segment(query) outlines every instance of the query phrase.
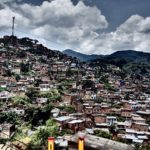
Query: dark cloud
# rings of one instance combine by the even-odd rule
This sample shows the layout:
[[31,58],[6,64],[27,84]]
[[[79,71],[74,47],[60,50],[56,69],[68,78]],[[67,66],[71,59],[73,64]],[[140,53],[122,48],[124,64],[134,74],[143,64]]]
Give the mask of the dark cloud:
[[80,0],[71,0],[74,5],[77,5],[79,1]]

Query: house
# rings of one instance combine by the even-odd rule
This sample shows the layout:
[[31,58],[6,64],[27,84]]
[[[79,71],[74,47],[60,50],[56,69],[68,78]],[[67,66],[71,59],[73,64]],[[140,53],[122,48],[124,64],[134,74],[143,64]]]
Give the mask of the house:
[[149,128],[149,125],[145,123],[135,122],[133,124],[132,122],[131,128],[137,131],[141,131],[148,132]]
[[100,114],[101,112],[101,106],[100,106],[96,104],[95,104],[93,108],[93,113],[96,114]]
[[72,103],[72,95],[70,94],[64,94],[62,98],[63,102],[70,104]]
[[131,118],[132,113],[132,109],[128,108],[122,108],[121,111],[121,117],[127,118]]
[[3,88],[7,88],[7,82],[2,80],[0,80],[0,87]]
[[104,114],[110,114],[111,113],[111,109],[110,106],[106,105],[102,105],[101,108],[101,113]]
[[46,104],[48,100],[48,98],[36,98],[36,104],[37,102],[38,106],[42,106]]
[[84,108],[83,104],[79,101],[73,101],[73,105],[75,106],[75,110],[77,110],[77,112],[83,113],[84,112]]
[[20,66],[15,66],[12,68],[12,72],[18,74],[22,73],[21,72]]
[[132,121],[134,123],[145,123],[146,120],[143,118],[137,115],[138,116],[132,116],[131,122]]
[[113,116],[107,116],[106,119],[106,123],[111,126],[112,125],[116,124],[117,122],[117,117]]
[[93,94],[92,92],[91,97],[90,99],[94,100],[98,97],[97,96],[94,92]]
[[[6,73],[8,69],[0,64],[0,75],[2,75],[6,74]],[[0,59],[1,59],[1,58],[0,57]]]
[[93,107],[91,106],[86,106],[84,110],[86,115],[91,115],[93,112]]
[[137,130],[127,128],[125,131],[125,133],[126,134],[122,135],[122,138],[131,143],[137,143],[141,144],[145,141],[148,141],[148,137],[146,133],[139,131],[135,131]]
[[39,87],[41,92],[48,92],[51,88],[52,87],[48,84],[40,84]]
[[21,92],[26,92],[27,90],[27,85],[25,85],[25,84],[21,82],[17,82],[17,90]]
[[81,131],[85,129],[85,120],[83,119],[75,119],[68,122],[68,128],[72,130],[72,132],[73,130],[75,134],[77,131]]
[[136,113],[140,115],[140,116],[148,121],[150,121],[150,110],[147,110],[143,111],[136,111]]
[[0,124],[0,139],[9,139],[14,135],[15,131],[15,125],[14,124],[4,123],[2,124]]
[[7,112],[13,112],[21,116],[23,116],[25,114],[25,110],[20,108],[9,108],[11,109],[7,110]]
[[61,123],[62,127],[66,125],[68,121],[70,121],[75,118],[72,117],[70,116],[61,116],[53,119],[56,120],[60,125]]
[[102,114],[92,114],[92,119],[95,124],[107,123],[106,122],[106,115]]
[[53,63],[50,69],[52,72],[66,72],[68,67],[62,62],[56,61],[58,62]]
[[121,116],[121,109],[113,108],[111,109],[111,113],[117,115],[117,116]]
[[53,117],[57,117],[59,115],[60,111],[60,109],[56,108],[52,109],[51,112]]
[[16,84],[14,83],[7,85],[8,92],[9,91],[18,92],[18,88]]
[[3,91],[1,92],[0,93],[0,101],[6,101],[10,100],[13,96],[13,94],[12,94],[7,91]]
[[48,76],[42,76],[41,79],[42,83],[45,84],[52,84],[51,81]]
[[116,125],[116,129],[118,129],[118,131],[126,131],[124,130],[131,127],[131,123],[127,121],[123,122],[117,122]]

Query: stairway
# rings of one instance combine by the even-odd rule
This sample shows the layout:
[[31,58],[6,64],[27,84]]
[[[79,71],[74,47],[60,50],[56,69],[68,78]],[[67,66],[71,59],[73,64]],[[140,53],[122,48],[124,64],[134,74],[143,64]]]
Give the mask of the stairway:
[[18,150],[13,146],[12,145],[10,142],[5,144],[0,144],[0,150]]

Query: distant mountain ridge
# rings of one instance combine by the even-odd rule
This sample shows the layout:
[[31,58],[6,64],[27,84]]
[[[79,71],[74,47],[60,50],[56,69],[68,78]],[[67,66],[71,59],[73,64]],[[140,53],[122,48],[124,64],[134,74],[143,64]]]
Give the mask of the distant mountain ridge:
[[118,51],[106,57],[106,58],[111,59],[124,59],[129,61],[133,61],[144,60],[144,59],[148,61],[150,61],[150,53],[138,51],[132,50],[125,50],[123,51]]
[[98,59],[103,57],[103,55],[94,55],[96,54],[89,55],[78,52],[75,51],[70,49],[67,49],[63,51],[63,53],[69,56],[75,57],[82,61],[88,61]]
[[115,52],[109,55],[89,55],[74,51],[75,50],[66,49],[68,50],[64,50],[63,53],[73,57],[75,57],[82,61],[86,61],[99,60],[97,59],[104,60],[118,60],[133,61],[141,61],[141,60],[143,61],[144,60],[148,62],[150,62],[150,53],[143,52],[139,51],[131,50],[124,50]]

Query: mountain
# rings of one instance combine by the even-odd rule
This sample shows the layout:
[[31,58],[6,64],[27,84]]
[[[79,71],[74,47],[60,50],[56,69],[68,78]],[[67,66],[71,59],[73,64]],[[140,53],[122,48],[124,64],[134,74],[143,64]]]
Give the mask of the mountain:
[[90,65],[94,67],[97,66],[105,67],[109,64],[117,66],[121,68],[127,72],[133,74],[138,74],[149,73],[150,71],[150,53],[143,52],[139,51],[131,50],[124,50],[115,52],[109,55],[88,55],[84,54],[68,49],[64,51],[63,52],[63,53],[73,57],[75,57],[82,61],[90,62]]
[[89,55],[78,52],[75,51],[70,49],[67,49],[63,51],[63,53],[68,55],[69,56],[75,57],[82,61],[90,61],[97,60],[101,59],[105,61],[109,61],[113,60],[111,61],[117,60],[115,61],[123,60],[129,62],[129,61],[132,62],[136,62],[145,61],[149,62],[150,60],[150,53],[143,52],[139,51],[131,50],[124,50],[115,52],[109,55],[98,55],[92,54],[94,55]]
[[131,50],[125,50],[123,51],[118,51],[110,55],[105,56],[102,58],[91,61],[91,65],[94,66],[103,66],[109,64],[117,66],[121,68],[127,72],[132,74],[133,73],[139,74],[148,73],[150,72],[150,53],[143,52]]
[[67,49],[63,51],[63,53],[68,55],[69,56],[75,57],[82,61],[88,61],[98,59],[104,57],[101,55],[93,55],[95,54],[91,55],[88,55],[78,52],[75,51],[70,49]]
[[107,55],[98,55],[92,54],[94,55],[89,55],[78,52],[75,51],[70,49],[67,49],[63,51],[63,53],[68,55],[69,56],[75,57],[82,61],[88,61],[99,60],[103,60],[107,62],[116,61],[125,61],[130,62],[128,61],[133,62],[142,62],[140,61],[150,62],[150,53],[143,52],[139,51],[131,50],[125,50],[114,52],[113,54]]
[[150,53],[143,52],[139,51],[129,50],[126,50],[122,51],[118,51],[106,57],[105,59],[114,59],[112,60],[117,59],[121,59],[119,60],[123,59],[127,61],[135,61],[133,62],[137,61],[136,62],[143,60],[142,61],[146,60],[144,61],[150,61]]

